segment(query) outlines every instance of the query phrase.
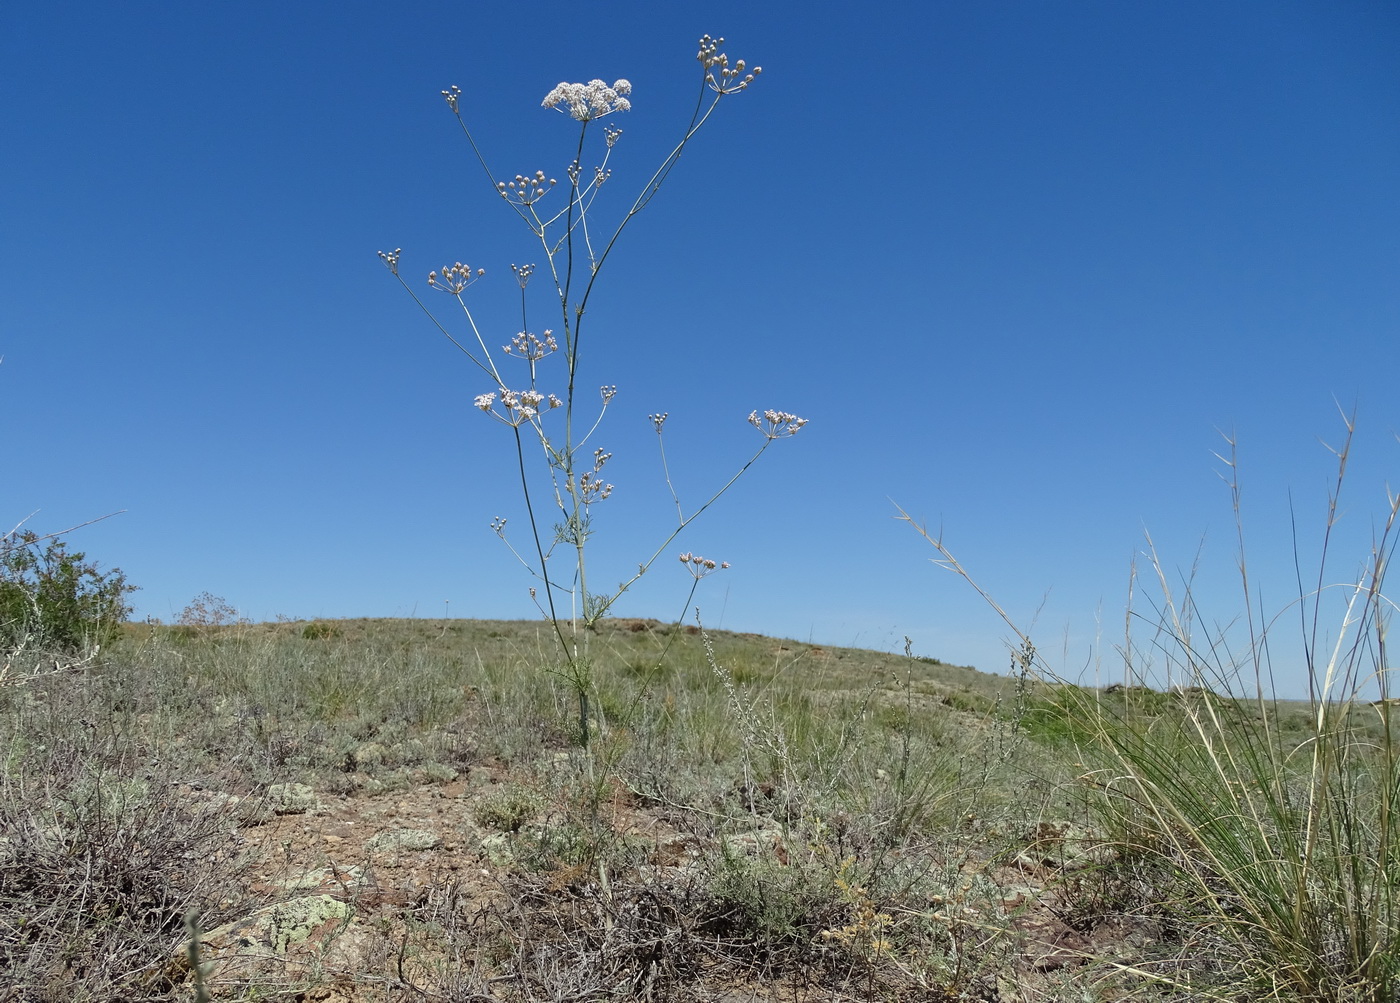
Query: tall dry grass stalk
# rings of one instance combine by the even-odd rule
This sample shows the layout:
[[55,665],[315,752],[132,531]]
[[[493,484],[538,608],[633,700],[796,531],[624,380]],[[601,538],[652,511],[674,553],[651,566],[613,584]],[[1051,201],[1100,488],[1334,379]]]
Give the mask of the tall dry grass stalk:
[[[1106,830],[1117,835],[1123,855],[1163,874],[1156,907],[1191,932],[1192,955],[1140,970],[1140,974],[1222,999],[1259,998],[1356,1003],[1393,1003],[1400,998],[1400,776],[1386,632],[1393,605],[1384,592],[1400,500],[1388,492],[1386,512],[1359,573],[1336,582],[1329,560],[1355,424],[1348,417],[1328,506],[1322,549],[1306,582],[1295,536],[1298,596],[1286,609],[1266,619],[1246,558],[1235,442],[1225,456],[1239,544],[1239,574],[1246,610],[1239,621],[1244,643],[1226,637],[1226,631],[1205,632],[1191,581],[1177,591],[1149,537],[1147,557],[1161,595],[1150,615],[1129,607],[1123,657],[1125,685],[1105,691],[1057,686],[1060,711],[1089,737],[1082,750],[1085,792]],[[940,553],[939,561],[973,585],[1012,628],[1022,645],[1029,641],[943,544],[901,510],[900,514]],[[1279,699],[1274,678],[1285,669],[1302,670],[1308,692],[1305,704]],[[1172,684],[1167,696],[1146,687],[1165,678]],[[1048,681],[1063,683],[1042,662],[1036,668]],[[1151,636],[1145,644],[1137,640],[1144,622]]]

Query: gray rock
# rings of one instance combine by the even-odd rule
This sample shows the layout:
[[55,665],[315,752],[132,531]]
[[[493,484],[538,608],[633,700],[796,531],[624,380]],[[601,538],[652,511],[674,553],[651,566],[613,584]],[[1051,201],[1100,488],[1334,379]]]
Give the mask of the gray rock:
[[299,783],[272,784],[268,790],[268,804],[273,812],[278,815],[303,814],[320,809],[321,805],[312,787]]
[[410,829],[399,829],[378,834],[366,842],[366,849],[378,852],[396,852],[428,850],[440,845],[441,839],[437,834],[430,831]]
[[[351,906],[328,895],[310,895],[266,906],[248,916],[204,933],[199,939],[198,956],[203,976],[217,982],[301,977],[330,970],[352,970],[362,965],[369,932],[356,923]],[[182,944],[170,962],[171,975],[189,971],[190,943]]]

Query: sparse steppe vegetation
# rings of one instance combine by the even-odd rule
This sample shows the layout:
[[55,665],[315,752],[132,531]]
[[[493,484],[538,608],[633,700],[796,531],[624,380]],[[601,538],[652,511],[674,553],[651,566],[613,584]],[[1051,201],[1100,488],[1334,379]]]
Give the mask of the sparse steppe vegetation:
[[[1238,540],[1244,616],[1207,637],[1188,580],[1182,590],[1147,544],[1162,599],[1146,617],[1130,603],[1120,685],[1088,690],[1057,679],[1013,622],[1009,674],[1000,677],[925,659],[615,617],[624,598],[654,563],[677,557],[696,588],[729,562],[671,548],[777,441],[795,437],[809,422],[777,407],[751,410],[752,450],[703,493],[681,495],[664,435],[669,412],[648,414],[675,522],[641,552],[634,577],[602,589],[586,555],[613,487],[604,418],[620,391],[579,376],[606,339],[580,333],[598,278],[623,232],[658,193],[720,103],[748,90],[761,73],[701,36],[697,103],[634,194],[611,200],[632,154],[609,117],[632,109],[630,81],[559,83],[541,103],[575,124],[553,171],[497,176],[472,131],[480,98],[454,85],[441,92],[495,201],[524,223],[537,264],[510,265],[505,301],[519,300],[519,330],[484,324],[487,269],[455,261],[425,273],[396,247],[378,258],[466,363],[474,407],[518,470],[521,505],[489,526],[525,570],[541,621],[383,620],[250,623],[218,595],[197,595],[175,624],[127,624],[126,580],[20,523],[0,540],[0,1002],[155,1000],[695,1001],[944,1000],[999,1001],[1221,1000],[1395,1003],[1400,1000],[1400,777],[1385,639],[1392,606],[1381,591],[1400,503],[1396,496],[1358,576],[1337,583],[1326,562],[1354,425],[1348,420],[1315,580],[1294,544],[1297,600],[1267,614]],[[938,555],[1001,612],[936,537],[900,510]],[[1308,703],[1272,699],[1278,676],[1307,681]],[[516,250],[469,249],[489,262],[519,260]],[[1225,462],[1240,526],[1233,440]]]
[[[1244,721],[1259,708],[1198,693],[1093,692],[891,654],[724,633],[689,628],[620,618],[598,624],[591,743],[579,743],[572,682],[551,671],[551,628],[539,622],[372,620],[261,624],[138,625],[84,668],[12,679],[0,692],[0,735],[6,755],[0,863],[0,997],[8,1000],[255,999],[356,1000],[1105,1000],[1125,998],[1239,998],[1234,948],[1208,923],[1184,871],[1144,842],[1165,837],[1150,817],[1105,810],[1105,721],[1122,720],[1186,749],[1190,707],[1227,706]],[[1271,727],[1308,729],[1303,705],[1268,710]],[[1381,715],[1357,706],[1355,736],[1379,745]],[[199,980],[190,958],[190,929],[198,934]]]

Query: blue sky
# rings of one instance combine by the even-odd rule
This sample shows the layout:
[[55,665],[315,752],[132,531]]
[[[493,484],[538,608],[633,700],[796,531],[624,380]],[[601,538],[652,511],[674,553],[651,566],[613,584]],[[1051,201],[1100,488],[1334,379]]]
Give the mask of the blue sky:
[[[1240,608],[1230,496],[1219,476],[1220,429],[1238,437],[1250,571],[1271,611],[1295,596],[1290,504],[1305,562],[1314,562],[1335,463],[1322,444],[1341,439],[1338,403],[1359,420],[1329,581],[1344,580],[1364,556],[1400,463],[1395,379],[1400,348],[1400,8],[1364,2],[929,3],[883,11],[861,4],[617,3],[586,17],[575,7],[351,3],[11,3],[0,15],[0,423],[8,448],[2,516],[47,531],[122,509],[72,542],[140,585],[137,613],[171,619],[200,591],[222,595],[252,618],[441,615],[531,617],[526,578],[487,526],[496,515],[523,525],[507,436],[471,405],[489,386],[428,324],[374,254],[398,246],[411,281],[453,260],[488,269],[470,295],[493,345],[519,330],[509,264],[537,259],[529,234],[490,190],[438,92],[461,85],[464,113],[497,173],[562,172],[576,138],[571,120],[538,106],[555,82],[625,77],[635,86],[599,219],[627,204],[681,129],[697,86],[696,39],[707,31],[764,72],[752,89],[725,103],[610,260],[591,308],[583,381],[620,387],[601,437],[617,491],[596,513],[595,573],[616,580],[665,535],[669,503],[647,414],[668,410],[667,449],[683,500],[692,506],[758,445],[745,415],[771,406],[809,418],[803,433],[775,448],[675,546],[734,564],[701,586],[708,623],[820,642],[897,649],[908,634],[920,653],[994,670],[1005,668],[1004,626],[895,514],[891,499],[930,525],[1063,671],[1115,678],[1130,565],[1148,529],[1173,574],[1197,558],[1203,621],[1227,623]],[[662,562],[618,608],[618,615],[676,617],[690,579]]]

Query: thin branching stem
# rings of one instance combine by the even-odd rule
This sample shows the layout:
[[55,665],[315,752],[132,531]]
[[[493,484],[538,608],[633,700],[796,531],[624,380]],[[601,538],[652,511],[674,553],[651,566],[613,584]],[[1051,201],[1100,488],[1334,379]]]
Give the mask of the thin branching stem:
[[657,438],[664,478],[676,508],[679,523],[684,524],[685,520],[680,500],[670,473],[664,445],[664,437],[661,430],[658,426],[657,433]]
[[663,540],[650,557],[640,564],[637,572],[622,583],[608,600],[605,608],[609,607],[643,576],[679,535],[705,511],[719,499],[752,465],[774,440],[766,438],[764,443],[752,457],[717,491],[689,517],[682,516],[676,528]]
[[[663,452],[663,471],[677,508],[678,524],[631,580],[608,599],[590,594],[586,544],[592,531],[590,507],[613,490],[596,479],[609,455],[597,448],[589,472],[579,470],[581,453],[600,426],[616,388],[604,386],[602,408],[581,437],[580,386],[583,321],[602,269],[632,219],[650,203],[676,166],[686,146],[709,119],[724,96],[747,88],[759,69],[738,80],[743,61],[732,71],[710,35],[703,37],[699,57],[702,67],[699,93],[679,142],[668,152],[604,243],[597,244],[590,214],[609,175],[612,150],[620,132],[605,128],[606,147],[600,163],[584,178],[586,150],[594,119],[631,106],[622,96],[630,93],[630,85],[563,85],[547,97],[544,105],[567,111],[580,124],[568,171],[568,202],[555,213],[542,213],[538,204],[555,182],[540,171],[509,183],[498,182],[460,109],[461,90],[454,87],[443,93],[495,195],[502,196],[539,242],[558,302],[566,381],[562,401],[541,391],[533,337],[529,335],[526,284],[533,265],[516,271],[521,290],[520,314],[529,376],[528,391],[512,392],[501,377],[493,355],[461,292],[474,276],[456,274],[463,266],[453,266],[442,287],[455,292],[477,347],[454,336],[400,276],[399,281],[442,334],[496,383],[504,413],[496,413],[493,393],[477,397],[477,406],[513,429],[520,480],[538,567],[511,546],[512,553],[543,583],[546,609],[563,654],[565,672],[578,693],[581,737],[588,741],[588,633],[595,623],[689,524],[730,488],[775,438],[791,436],[805,421],[780,412],[764,412],[773,421],[760,448],[708,501],[688,517],[684,514]],[[528,423],[541,448],[560,521],[548,546],[534,503],[525,456],[524,430]],[[570,589],[550,570],[550,556],[561,543],[573,550]],[[562,435],[552,441],[546,431],[543,413],[562,405]],[[558,589],[571,597],[567,636],[555,593]],[[397,278],[399,251],[380,254]],[[504,540],[503,521],[492,524]],[[706,89],[715,91],[707,105]]]

